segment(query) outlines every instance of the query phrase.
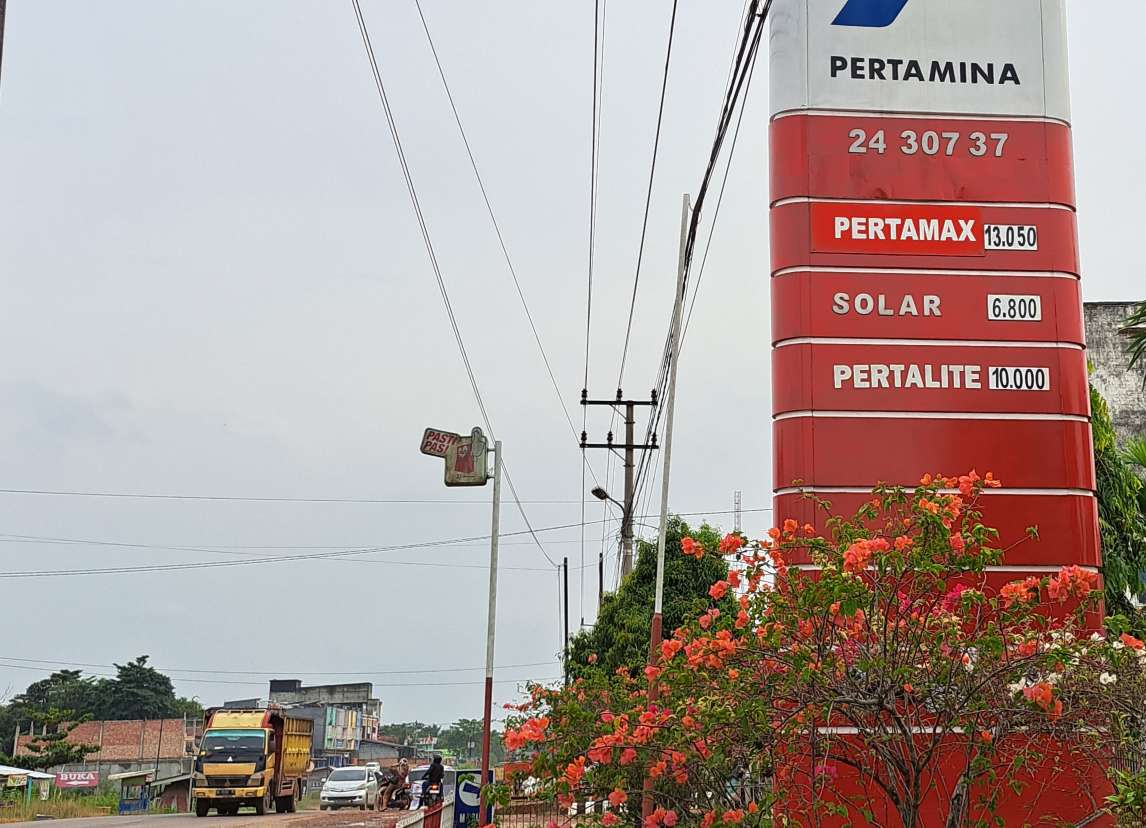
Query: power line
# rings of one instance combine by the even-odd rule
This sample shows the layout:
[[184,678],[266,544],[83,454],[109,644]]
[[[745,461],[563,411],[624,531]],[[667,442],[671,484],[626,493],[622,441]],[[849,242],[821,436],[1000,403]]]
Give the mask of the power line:
[[[411,687],[419,688],[445,686],[471,686],[485,684],[484,680],[471,681],[410,682],[398,683],[371,683],[376,687],[388,688]],[[246,681],[215,679],[205,679],[176,677],[176,680],[189,683],[254,687],[261,687],[265,685],[266,681]],[[560,680],[562,677],[549,677],[539,678],[521,677],[523,678],[501,679],[495,680],[494,684],[515,684],[527,681],[541,683]],[[0,662],[1,668],[28,670],[42,673],[45,668],[25,665]],[[92,677],[109,678],[117,678],[115,674],[90,673]]]
[[656,127],[646,200],[632,294],[617,385],[622,386],[624,373],[630,341],[641,267],[645,245],[654,179],[659,146],[673,41],[678,2],[674,0],[670,22]]
[[432,54],[472,169],[473,171],[505,261],[529,324],[536,344],[545,366],[551,385],[561,407],[568,425],[576,440],[577,432],[566,404],[562,395],[546,351],[541,339],[518,277],[476,160],[465,130],[427,21],[419,0],[414,1]]
[[[123,499],[228,502],[286,503],[378,504],[416,505],[421,504],[471,505],[485,505],[482,501],[439,498],[420,499],[404,498],[337,498],[205,495],[99,491],[55,490],[2,488],[0,494],[118,499]],[[522,500],[529,504],[577,504],[577,500],[548,499]]]
[[[364,676],[428,674],[458,672],[475,672],[485,670],[484,666],[466,667],[436,667],[420,669],[382,669],[362,671],[340,671],[336,670],[314,671],[281,670],[275,671],[235,670],[216,668],[181,668],[156,666],[153,668],[162,673],[200,673],[220,675],[281,677],[285,675],[294,676]],[[43,665],[108,669],[116,669],[116,664],[93,663],[58,659],[50,660],[25,658],[0,655],[0,660]],[[529,668],[558,665],[559,661],[551,659],[547,661],[505,665],[497,665],[498,670]]]
[[[378,92],[414,211],[442,299],[484,425],[493,440],[494,430],[456,319],[412,176],[385,88],[359,0],[352,0],[356,18]],[[558,566],[536,536],[508,470],[503,462],[503,472],[518,510],[539,550],[552,566]]]
[[[382,552],[441,547],[461,542],[474,542],[489,539],[489,534],[460,538],[363,548],[343,549],[333,551],[307,554],[265,556],[217,561],[197,561],[117,567],[98,567],[82,569],[36,570],[0,572],[0,579],[13,579],[109,575],[206,569],[288,562],[356,558],[364,562],[402,566],[435,567],[458,569],[488,569],[485,565],[441,562],[365,559],[360,556]],[[173,547],[81,539],[47,538],[39,536],[9,536],[17,540],[55,542],[80,545],[114,546],[127,548],[166,549],[181,551],[218,552],[218,549],[185,546]],[[579,527],[578,522],[560,525],[502,533],[503,537],[528,534],[535,537],[538,532],[557,531]],[[550,568],[503,567],[508,570],[552,573]],[[680,516],[730,514],[725,511],[682,513]],[[768,507],[743,510],[744,512],[771,511]]]
[[[691,271],[700,216],[720,153],[738,102],[742,119],[759,46],[772,0],[766,0],[760,12],[760,0],[750,0],[743,22],[743,31],[735,50],[727,87],[711,151],[693,209],[686,238],[684,281],[679,301],[683,301],[687,294],[688,276]],[[659,393],[663,395],[668,379],[672,340],[674,334],[671,323],[666,339],[658,382]],[[738,119],[716,213],[717,215],[726,183],[740,123]],[[640,489],[649,482],[644,477],[649,465],[644,456],[638,474],[638,485]],[[650,438],[660,426],[661,410],[649,424]],[[716,219],[715,214],[708,236],[710,245]],[[684,327],[680,335],[683,342]]]
[[[59,545],[92,546],[145,550],[199,552],[207,554],[230,555],[252,562],[276,562],[287,560],[303,559],[303,557],[262,555],[225,548],[178,545],[149,544],[74,538],[63,538],[27,535],[1,534],[0,542]],[[365,563],[437,568],[452,568],[488,570],[488,565],[427,561],[417,561],[365,558],[333,557],[329,559],[338,562]],[[456,545],[451,543],[428,542],[424,544],[410,544],[403,547],[348,548],[344,547],[314,547],[321,549],[336,549],[342,551],[331,554],[362,555],[399,549],[427,548]],[[549,572],[549,568],[506,566],[500,568],[508,571]],[[266,549],[276,547],[253,547]]]
[[[602,12],[602,0],[595,0],[594,7],[591,119],[591,134],[587,279],[583,393],[587,392],[589,377],[593,283],[595,260],[597,201],[598,194],[600,101],[603,95],[603,63],[604,19]],[[580,492],[581,498],[581,562],[579,580],[579,603],[581,624],[584,625],[585,548],[586,490],[585,469],[588,463],[586,449],[581,447],[582,467]],[[588,410],[582,407],[582,438],[586,434]]]

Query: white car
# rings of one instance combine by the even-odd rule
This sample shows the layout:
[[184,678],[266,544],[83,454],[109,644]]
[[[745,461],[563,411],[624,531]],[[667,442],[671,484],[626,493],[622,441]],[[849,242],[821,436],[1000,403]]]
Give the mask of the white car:
[[356,807],[363,811],[375,807],[379,792],[377,775],[362,766],[349,766],[333,769],[323,785],[320,796],[320,810],[337,809],[344,807]]

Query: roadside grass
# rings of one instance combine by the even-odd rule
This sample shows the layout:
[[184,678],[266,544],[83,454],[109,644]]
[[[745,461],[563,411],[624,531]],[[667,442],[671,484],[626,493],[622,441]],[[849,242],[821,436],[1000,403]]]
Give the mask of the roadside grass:
[[38,817],[49,817],[58,819],[109,815],[116,812],[119,797],[113,792],[102,792],[90,795],[54,796],[45,801],[34,796],[29,802],[22,798],[0,802],[0,823],[12,823],[32,820]]

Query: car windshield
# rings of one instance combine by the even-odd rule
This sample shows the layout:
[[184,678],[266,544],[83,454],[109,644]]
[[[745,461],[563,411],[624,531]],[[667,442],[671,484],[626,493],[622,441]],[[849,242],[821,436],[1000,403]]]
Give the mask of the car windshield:
[[354,767],[356,768],[339,768],[332,771],[327,780],[330,782],[352,782],[365,781],[367,777],[367,771],[363,768]]
[[256,729],[238,729],[236,730],[208,730],[204,735],[201,745],[201,751],[205,754],[263,754],[266,736],[264,731]]

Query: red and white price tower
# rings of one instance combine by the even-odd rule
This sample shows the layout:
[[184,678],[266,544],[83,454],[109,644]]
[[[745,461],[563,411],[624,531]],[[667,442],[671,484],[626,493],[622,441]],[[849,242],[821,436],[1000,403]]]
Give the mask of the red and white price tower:
[[[988,577],[996,584],[1076,564],[1098,571],[1100,555],[1077,243],[1063,0],[777,0],[771,10],[771,245],[775,516],[816,522],[816,514],[800,491],[819,492],[843,515],[855,511],[877,480],[913,486],[924,473],[993,472],[1006,486],[987,495],[986,519],[1001,531],[1001,543],[1021,540],[1030,525],[1038,525],[1042,541],[1020,543]],[[1021,796],[1001,807],[1007,825],[1033,824],[1050,815],[1069,823],[1091,812],[1077,780],[1058,773],[1037,796]]]

